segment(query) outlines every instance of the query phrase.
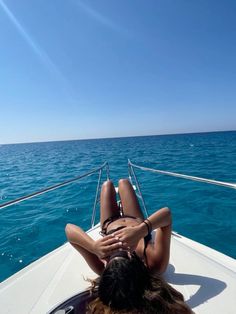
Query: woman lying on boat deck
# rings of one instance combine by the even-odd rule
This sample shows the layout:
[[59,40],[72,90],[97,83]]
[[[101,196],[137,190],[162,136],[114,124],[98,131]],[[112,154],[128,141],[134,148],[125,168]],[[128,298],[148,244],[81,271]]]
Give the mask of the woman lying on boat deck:
[[[71,224],[67,224],[66,229],[66,233],[68,240],[83,256],[93,271],[97,273],[100,277],[95,283],[98,293],[98,298],[90,303],[88,313],[142,313],[189,314],[193,312],[184,302],[182,294],[177,291],[168,284],[159,275],[165,271],[169,261],[169,257],[171,233],[171,211],[167,208],[163,208],[157,211],[145,220],[144,218],[135,193],[129,181],[125,179],[120,179],[118,188],[120,199],[122,204],[121,208],[117,205],[116,194],[112,181],[107,181],[103,184],[101,192],[101,213],[100,211],[101,233],[102,237],[99,240],[95,241],[79,227]],[[151,234],[153,229],[157,229],[155,233]]]

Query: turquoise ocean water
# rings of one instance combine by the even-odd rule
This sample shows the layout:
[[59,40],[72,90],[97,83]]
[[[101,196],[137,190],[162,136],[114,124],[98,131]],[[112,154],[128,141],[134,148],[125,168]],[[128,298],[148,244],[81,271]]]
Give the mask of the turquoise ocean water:
[[[116,183],[120,177],[127,177],[127,158],[135,163],[158,169],[173,171],[195,176],[236,183],[236,131],[225,132],[137,137],[40,143],[7,145],[0,146],[0,204],[70,178],[77,176],[99,166],[105,161],[109,162],[111,179]],[[1,210],[0,240],[0,281],[6,278],[27,265],[65,242],[64,228],[67,222],[78,224],[87,230],[90,226],[91,216],[98,176],[97,174],[81,181]],[[174,230],[186,236],[216,249],[236,259],[236,190],[216,186],[148,173],[137,170],[137,174],[149,213],[160,207],[169,206],[172,210],[174,221]]]

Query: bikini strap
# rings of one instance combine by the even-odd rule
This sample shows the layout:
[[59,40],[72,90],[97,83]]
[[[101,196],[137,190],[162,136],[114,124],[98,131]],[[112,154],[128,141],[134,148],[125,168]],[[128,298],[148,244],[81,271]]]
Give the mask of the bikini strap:
[[114,215],[106,219],[103,223],[101,229],[102,229],[101,233],[105,235],[107,230],[107,228],[109,225],[109,224],[118,219],[121,218],[119,214],[115,215]]
[[151,233],[148,233],[144,238],[144,249],[143,254],[145,261],[147,267],[149,268],[147,257],[146,250],[147,247],[149,242],[152,238],[152,237]]
[[118,214],[116,215],[114,215],[106,219],[103,223],[101,229],[102,229],[101,233],[104,235],[106,234],[108,226],[113,222],[116,220],[120,219],[121,218],[130,218],[137,219],[136,217],[129,215],[125,215],[121,216]]

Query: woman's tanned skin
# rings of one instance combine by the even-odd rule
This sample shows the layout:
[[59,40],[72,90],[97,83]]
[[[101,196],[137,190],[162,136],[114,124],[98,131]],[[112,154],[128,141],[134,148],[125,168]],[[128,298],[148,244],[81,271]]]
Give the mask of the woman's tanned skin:
[[[143,258],[144,243],[143,239],[148,233],[147,223],[151,228],[156,230],[155,235],[151,241],[147,244],[146,253],[148,267],[153,271],[160,273],[164,272],[169,262],[169,258],[171,231],[172,220],[170,211],[167,207],[159,209],[149,217],[147,222],[143,222],[144,218],[135,193],[131,184],[127,179],[120,179],[118,189],[124,215],[136,217],[138,219],[126,218],[121,218],[110,223],[107,229],[107,231],[120,226],[126,226],[110,235],[106,235],[95,241],[79,227],[71,224],[67,224],[66,229],[66,233],[68,240],[73,246],[85,259],[93,271],[99,275],[103,272],[108,257],[118,250],[124,250],[135,251],[140,258]],[[120,210],[117,204],[115,188],[111,180],[104,182],[101,192],[100,222],[102,227],[105,220],[110,217],[119,214]]]

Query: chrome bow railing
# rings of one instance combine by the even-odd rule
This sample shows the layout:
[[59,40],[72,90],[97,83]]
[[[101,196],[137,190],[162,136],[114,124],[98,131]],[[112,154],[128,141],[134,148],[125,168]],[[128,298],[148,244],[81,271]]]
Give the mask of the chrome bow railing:
[[128,160],[128,166],[131,170],[129,171],[134,171],[133,168],[136,168],[141,170],[148,171],[155,173],[181,178],[193,181],[197,181],[215,185],[222,186],[229,188],[236,189],[236,183],[232,183],[214,180],[193,176],[183,174],[156,169],[146,167],[137,165]]
[[[108,162],[106,162],[97,168],[79,176],[73,178],[32,193],[4,203],[0,205],[0,209],[2,209],[35,197],[57,189],[72,183],[89,176],[97,172],[99,173],[98,179],[95,197],[91,220],[91,227],[94,227],[95,223],[96,213],[96,207],[99,201],[99,190],[101,183],[102,173],[105,168],[106,172],[106,176],[107,180],[110,179],[109,168]],[[236,184],[227,182],[219,181],[188,175],[172,172],[156,169],[146,167],[134,164],[128,159],[128,170],[129,178],[131,182],[136,189],[136,193],[138,198],[140,198],[144,210],[144,214],[148,217],[148,214],[144,199],[142,195],[139,183],[134,168],[155,173],[176,177],[193,181],[197,181],[215,185],[222,186],[227,188],[236,189]]]
[[[136,193],[138,198],[140,198],[145,212],[145,215],[148,216],[148,212],[145,203],[144,199],[142,195],[138,179],[136,174],[134,168],[155,173],[169,176],[176,177],[188,180],[202,182],[209,184],[215,185],[222,186],[227,188],[236,189],[236,184],[234,183],[225,182],[221,181],[214,180],[193,176],[178,173],[161,170],[137,165],[133,163],[128,159],[128,169],[129,179],[133,185],[137,188],[137,192]],[[134,178],[134,183],[132,179],[132,178]]]
[[18,198],[14,200],[9,201],[2,204],[0,204],[0,209],[2,209],[24,201],[35,197],[46,193],[50,191],[55,190],[64,186],[68,185],[86,177],[90,176],[95,173],[98,172],[99,174],[96,192],[92,216],[91,225],[94,226],[95,219],[96,213],[96,207],[99,200],[99,189],[101,181],[102,173],[102,172],[105,168],[106,172],[106,176],[108,180],[109,178],[109,167],[108,162],[105,162],[104,164],[97,168],[79,176],[73,178],[57,184],[48,187],[43,189],[24,196]]

